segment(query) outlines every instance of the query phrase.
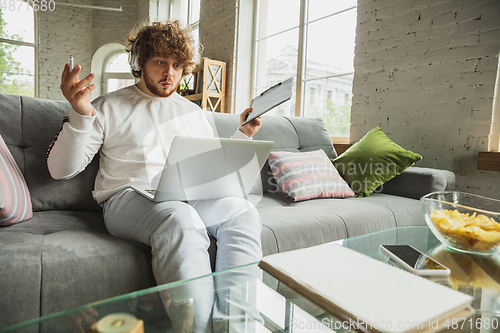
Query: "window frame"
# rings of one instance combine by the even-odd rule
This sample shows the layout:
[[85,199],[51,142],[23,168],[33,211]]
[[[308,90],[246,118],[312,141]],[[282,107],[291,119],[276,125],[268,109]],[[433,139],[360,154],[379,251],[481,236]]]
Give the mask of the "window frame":
[[33,9],[33,2],[30,0],[28,3],[31,8],[33,12],[34,26],[33,32],[34,36],[34,42],[19,41],[6,38],[0,37],[0,43],[5,43],[23,46],[33,47],[34,57],[34,97],[38,98],[40,96],[39,85],[39,45],[38,22],[38,12]]
[[168,8],[168,13],[163,13],[158,10],[158,17],[159,19],[168,17],[168,20],[174,20],[176,19],[187,26],[189,26],[192,30],[199,29],[199,24],[200,16],[199,14],[197,20],[191,22],[191,18],[192,4],[194,0],[159,0],[158,3],[158,8]]
[[[198,14],[198,20],[191,22],[192,2],[196,0],[159,0],[157,4],[157,20],[161,21],[165,21],[178,20],[184,25],[190,28],[193,32],[198,30],[198,39],[199,37],[199,25],[200,17],[201,13]],[[201,0],[200,1],[200,8],[201,6]]]
[[126,72],[107,72],[106,67],[112,58],[117,55],[122,54],[126,54],[125,50],[117,50],[109,53],[104,60],[103,63],[101,82],[102,95],[108,93],[107,80],[110,79],[132,79],[137,82],[138,80],[132,75],[130,71]]
[[490,132],[488,138],[488,151],[479,151],[477,159],[477,170],[500,171],[500,56],[499,58],[497,68],[497,72],[493,96],[492,110],[492,114],[490,128]]
[[[308,44],[307,37],[309,25],[316,22],[341,14],[350,10],[355,10],[358,6],[352,6],[344,9],[306,22],[309,0],[300,0],[299,25],[269,35],[262,38],[258,38],[259,31],[260,11],[261,0],[255,2],[254,17],[254,24],[252,46],[253,44],[251,87],[251,96],[254,97],[258,88],[256,85],[259,53],[259,48],[258,44],[263,40],[298,28],[298,49],[297,64],[295,106],[295,117],[305,117],[304,113],[306,88],[306,83],[330,78],[354,75],[354,72],[342,73],[337,73],[316,78],[306,78],[306,71],[307,49]],[[331,136],[332,140],[337,143],[350,143],[350,136]]]
[[492,109],[492,115],[490,133],[488,143],[488,151],[500,152],[500,53],[497,67],[497,72],[494,91]]

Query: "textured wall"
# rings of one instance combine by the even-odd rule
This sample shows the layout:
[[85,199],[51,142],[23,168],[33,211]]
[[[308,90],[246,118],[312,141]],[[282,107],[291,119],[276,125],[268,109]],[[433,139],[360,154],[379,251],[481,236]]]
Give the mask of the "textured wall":
[[237,19],[237,0],[202,0],[200,8],[200,19],[199,23],[200,31],[200,42],[204,47],[203,56],[209,58],[226,62],[226,86],[225,113],[231,113],[232,105],[234,74],[235,43]]
[[69,55],[73,55],[76,63],[83,67],[80,79],[90,74],[91,60],[95,51],[104,44],[113,42],[124,43],[124,39],[129,30],[138,22],[137,0],[102,0],[98,2],[87,0],[71,0],[66,2],[78,4],[111,7],[122,7],[124,11],[118,12],[79,8],[57,5],[54,12],[38,12],[39,53],[40,97],[58,100],[65,99],[59,90],[61,74],[65,63],[69,61]]
[[353,87],[353,102],[351,120],[351,142],[356,142],[368,131],[375,126],[380,126],[389,137],[402,146],[421,154],[424,159],[417,165],[452,170],[457,174],[457,189],[500,199],[500,172],[478,171],[476,167],[478,150],[487,150],[487,141],[490,128],[492,103],[500,46],[500,1],[496,0],[359,0],[355,56],[355,73]]
[[158,16],[157,9],[158,11],[158,0],[133,0],[138,4],[137,11],[138,14],[137,21],[139,24],[151,22],[156,21]]
[[142,22],[149,21],[149,0],[137,0],[138,6],[137,10],[138,18],[138,22]]
[[100,47],[105,44],[114,42],[124,44],[127,33],[138,23],[138,0],[108,0],[99,2],[104,6],[115,8],[123,7],[121,12],[98,10],[93,10],[92,31],[92,49],[93,53]]
[[[44,98],[60,100],[64,98],[60,91],[60,79],[65,63],[69,62],[69,56],[73,55],[76,63],[82,66],[84,75],[90,74],[90,62],[92,54],[92,10],[65,6],[57,5],[55,11],[38,12],[39,54],[39,69],[40,97]],[[91,1],[82,1],[78,4],[91,5]]]

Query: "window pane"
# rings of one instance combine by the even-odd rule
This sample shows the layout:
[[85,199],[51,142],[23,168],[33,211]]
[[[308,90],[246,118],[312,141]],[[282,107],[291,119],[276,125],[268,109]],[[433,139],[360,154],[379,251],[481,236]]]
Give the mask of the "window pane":
[[346,12],[312,23],[308,25],[307,42],[307,50],[306,79],[341,73],[351,73],[354,71],[353,66],[355,38],[356,18],[356,8]]
[[199,37],[199,28],[197,28],[192,30],[192,35],[195,42],[196,50],[197,55],[198,53]]
[[355,7],[357,4],[357,0],[344,0],[340,1],[324,0],[309,0],[309,11],[308,22],[339,12],[348,8]]
[[106,65],[105,70],[106,72],[110,72],[129,73],[130,71],[130,66],[128,62],[128,54],[126,53],[119,53],[121,54],[117,54],[110,58]]
[[4,93],[28,96],[34,96],[34,68],[35,64],[34,47],[25,46],[21,46],[5,43],[0,43],[0,54],[3,54],[0,58],[0,92]]
[[11,39],[34,43],[34,13],[31,7],[25,2],[17,1],[13,1],[15,9],[10,11],[9,7],[11,2],[7,1],[7,10],[0,10],[2,18],[4,22],[4,26],[0,28],[1,33],[1,37]]
[[350,120],[350,111],[352,103],[352,84],[353,74],[348,76],[336,77],[326,79],[314,80],[306,82],[305,87],[304,113],[306,117],[322,118],[329,133],[334,136],[349,136]]
[[258,39],[261,39],[267,36],[298,26],[299,24],[300,4],[300,0],[262,0],[260,2]]
[[[258,43],[258,58],[257,67],[256,86],[254,90],[254,95],[258,94],[275,84],[291,77],[296,81],[297,67],[297,53],[298,29],[295,29],[264,40]],[[295,84],[291,101],[286,102],[278,107],[265,114],[267,115],[276,115],[295,116]]]
[[135,84],[135,80],[133,79],[108,79],[107,82],[107,89],[106,93],[107,93]]
[[199,21],[200,11],[200,0],[189,0],[190,2],[189,25],[197,21]]

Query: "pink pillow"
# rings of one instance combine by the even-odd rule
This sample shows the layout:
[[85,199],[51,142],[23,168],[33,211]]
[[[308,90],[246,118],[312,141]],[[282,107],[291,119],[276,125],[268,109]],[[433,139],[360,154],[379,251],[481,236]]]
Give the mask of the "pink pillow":
[[33,216],[30,194],[24,178],[21,172],[6,145],[2,137],[0,135],[0,226],[5,226],[14,224],[28,219]]
[[356,195],[342,178],[324,151],[320,149],[316,151],[292,153],[293,152],[274,152],[270,154],[268,159],[271,170],[279,188],[280,192],[293,201],[301,201],[315,198],[338,197],[352,197]]

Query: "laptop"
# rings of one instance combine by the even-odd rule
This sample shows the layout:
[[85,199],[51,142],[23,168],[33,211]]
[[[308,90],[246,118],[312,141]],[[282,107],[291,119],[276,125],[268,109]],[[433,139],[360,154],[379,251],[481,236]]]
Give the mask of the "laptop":
[[233,196],[246,198],[258,178],[274,144],[272,141],[247,140],[234,139],[176,136],[173,140],[167,159],[156,189],[151,189],[151,185],[133,185],[132,188],[139,193],[154,202],[173,201],[207,200]]

